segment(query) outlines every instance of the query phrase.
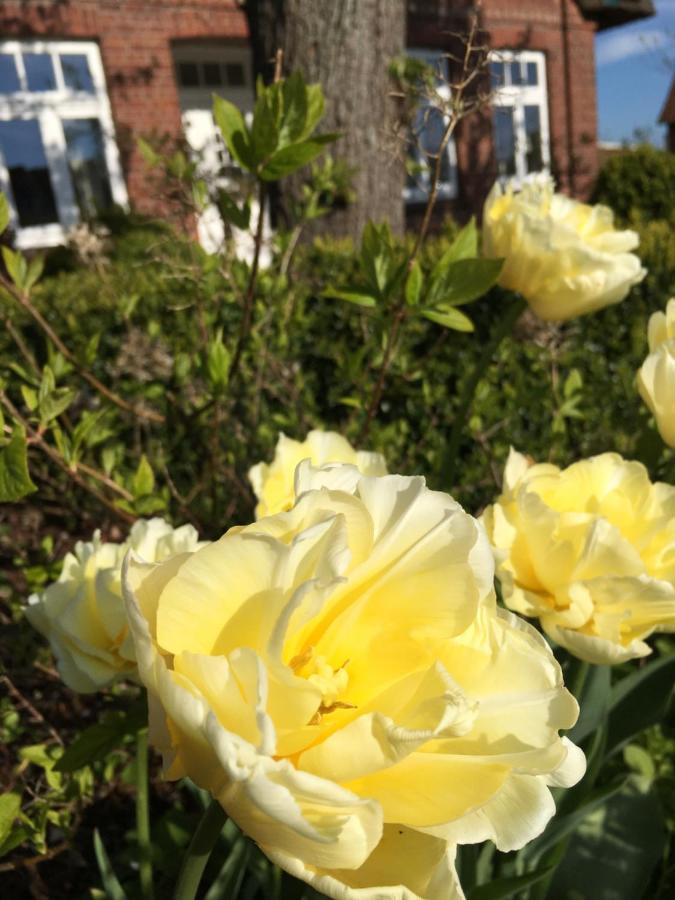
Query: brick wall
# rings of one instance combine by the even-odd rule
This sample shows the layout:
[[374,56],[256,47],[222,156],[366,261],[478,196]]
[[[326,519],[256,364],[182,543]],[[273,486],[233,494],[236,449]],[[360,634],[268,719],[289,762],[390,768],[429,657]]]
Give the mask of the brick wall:
[[[147,188],[147,170],[134,144],[138,133],[180,133],[180,110],[170,42],[182,40],[247,40],[246,19],[233,0],[57,0],[53,3],[28,0],[4,0],[0,5],[0,36],[96,39],[100,46],[130,200],[139,210],[151,212],[158,208]],[[583,19],[574,0],[483,0],[482,24],[493,48],[514,49],[525,48],[543,51],[546,57],[552,167],[562,188],[582,197],[587,195],[597,172],[595,75],[593,42],[594,26]],[[463,217],[479,208],[496,175],[492,146],[492,128],[490,114],[464,121],[457,135],[459,198],[444,209]],[[469,0],[409,0],[408,46],[448,48],[451,44],[450,32],[465,29],[466,10],[475,5]]]
[[181,125],[178,92],[173,66],[171,42],[179,40],[247,40],[246,18],[236,6],[236,0],[58,0],[54,2],[32,2],[25,0],[4,0],[0,4],[0,36],[22,38],[36,37],[96,40],[99,44],[129,196],[135,208],[145,212],[157,212],[157,204],[148,190],[147,168],[136,148],[135,135],[155,132],[180,135]]

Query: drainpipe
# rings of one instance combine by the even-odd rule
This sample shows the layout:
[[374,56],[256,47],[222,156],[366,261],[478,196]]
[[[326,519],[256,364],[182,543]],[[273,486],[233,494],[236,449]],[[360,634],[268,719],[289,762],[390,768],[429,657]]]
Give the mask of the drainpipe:
[[572,83],[572,72],[570,48],[570,35],[568,5],[569,0],[560,0],[561,14],[561,28],[562,34],[566,116],[567,138],[566,142],[568,159],[567,172],[568,189],[571,194],[575,193],[576,183],[575,172],[576,168],[573,125],[574,121],[572,99],[573,92]]

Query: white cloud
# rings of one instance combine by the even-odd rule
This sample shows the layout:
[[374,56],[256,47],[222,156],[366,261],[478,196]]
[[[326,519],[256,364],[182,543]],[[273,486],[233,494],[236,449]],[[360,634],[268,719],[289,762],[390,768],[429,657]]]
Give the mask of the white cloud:
[[636,31],[613,31],[603,35],[598,39],[596,49],[596,57],[598,66],[606,66],[634,56],[653,53],[662,49],[672,42],[673,38],[666,33],[652,29]]

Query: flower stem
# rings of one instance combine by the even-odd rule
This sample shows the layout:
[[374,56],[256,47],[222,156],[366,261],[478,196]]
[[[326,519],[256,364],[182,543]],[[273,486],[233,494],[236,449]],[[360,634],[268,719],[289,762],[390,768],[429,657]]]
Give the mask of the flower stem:
[[443,471],[443,485],[449,490],[453,489],[457,466],[459,447],[462,435],[472,407],[477,386],[488,367],[498,347],[502,341],[512,330],[516,322],[526,307],[526,302],[522,297],[516,296],[510,306],[505,310],[501,319],[490,338],[486,343],[473,371],[465,385],[456,414],[453,421],[453,425],[446,452],[446,456]]
[[173,900],[194,900],[202,875],[214,846],[221,832],[226,819],[226,814],[218,802],[214,798],[204,813],[189,846],[181,868]]
[[153,879],[149,816],[148,775],[148,728],[143,728],[137,733],[136,748],[136,816],[137,841],[139,854],[139,875],[141,887],[141,894],[144,900],[153,900]]

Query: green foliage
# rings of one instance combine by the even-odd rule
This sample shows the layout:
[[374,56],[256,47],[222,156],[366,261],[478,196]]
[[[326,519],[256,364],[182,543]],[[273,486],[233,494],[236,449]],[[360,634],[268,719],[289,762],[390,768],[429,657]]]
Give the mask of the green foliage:
[[9,502],[18,500],[37,489],[28,472],[26,439],[23,431],[17,426],[14,430],[10,439],[4,446],[0,446],[0,502]]
[[638,213],[649,219],[670,219],[673,214],[673,197],[675,193],[675,154],[647,145],[643,145],[635,149],[623,151],[609,158],[603,165],[596,184],[594,201],[606,204],[612,208],[616,215],[626,222],[632,214]]

